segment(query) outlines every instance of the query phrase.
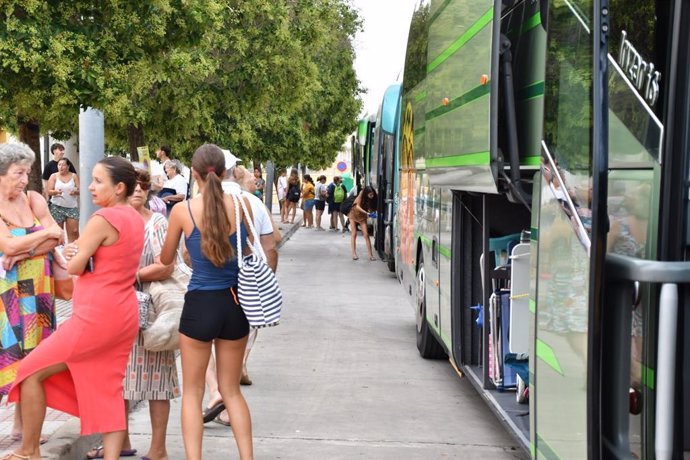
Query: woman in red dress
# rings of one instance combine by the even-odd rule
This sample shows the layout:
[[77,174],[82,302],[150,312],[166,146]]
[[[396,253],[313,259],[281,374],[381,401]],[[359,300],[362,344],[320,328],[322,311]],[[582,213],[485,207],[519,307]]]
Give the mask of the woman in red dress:
[[81,434],[103,433],[104,459],[111,460],[119,459],[126,428],[126,417],[123,396],[123,380],[128,356],[138,330],[138,304],[133,287],[143,245],[144,223],[139,213],[127,204],[127,197],[133,193],[136,185],[136,174],[132,164],[120,157],[109,157],[97,163],[93,170],[93,180],[89,187],[94,203],[102,207],[89,220],[79,239],[64,248],[70,274],[77,276],[73,297],[73,316],[23,360],[19,368],[17,378],[9,393],[9,401],[22,401],[23,438],[21,447],[4,459],[40,459],[40,435],[47,405],[81,418]]

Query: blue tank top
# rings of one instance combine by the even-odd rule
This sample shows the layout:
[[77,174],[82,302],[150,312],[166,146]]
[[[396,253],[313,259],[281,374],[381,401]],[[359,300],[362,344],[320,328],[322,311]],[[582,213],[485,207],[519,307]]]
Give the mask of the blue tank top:
[[[192,275],[188,287],[188,291],[199,290],[218,290],[230,288],[237,284],[238,274],[238,266],[237,257],[229,260],[221,267],[216,266],[202,253],[201,246],[201,234],[196,224],[192,215],[190,206],[188,201],[188,206],[194,227],[189,237],[185,237],[186,246],[192,263]],[[247,245],[247,234],[243,222],[239,228],[241,243],[243,250]],[[228,237],[234,252],[237,252],[237,231]]]

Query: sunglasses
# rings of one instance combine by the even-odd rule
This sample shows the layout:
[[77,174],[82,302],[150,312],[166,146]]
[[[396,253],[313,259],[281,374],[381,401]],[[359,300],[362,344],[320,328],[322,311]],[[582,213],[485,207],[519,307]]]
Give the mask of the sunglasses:
[[143,191],[148,191],[150,188],[150,183],[143,183],[139,181],[137,181],[137,183]]

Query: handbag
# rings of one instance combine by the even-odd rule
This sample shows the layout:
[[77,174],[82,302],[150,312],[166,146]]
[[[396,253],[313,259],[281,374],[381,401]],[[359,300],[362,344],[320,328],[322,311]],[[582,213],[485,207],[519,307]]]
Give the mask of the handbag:
[[275,275],[266,263],[266,256],[258,242],[259,238],[252,222],[243,199],[238,200],[236,195],[232,194],[235,205],[236,221],[239,229],[240,221],[240,204],[243,211],[247,225],[252,233],[255,244],[250,245],[253,254],[242,257],[241,238],[237,237],[237,255],[239,271],[238,276],[238,294],[239,302],[251,327],[258,328],[277,325],[280,319],[282,304],[282,294]]
[[174,271],[168,279],[149,282],[146,290],[150,296],[152,311],[149,315],[150,323],[147,328],[142,330],[144,348],[154,352],[175,350],[179,348],[179,328],[180,318],[184,304],[184,298],[192,271],[184,263],[176,264]]
[[142,331],[148,328],[150,324],[150,320],[149,316],[151,313],[151,298],[150,294],[139,290],[135,290],[139,308],[139,326]]
[[62,254],[65,246],[58,246],[51,252],[51,267],[54,283],[53,293],[55,298],[68,301],[72,299],[74,286],[74,282],[71,275],[67,271],[67,263]]

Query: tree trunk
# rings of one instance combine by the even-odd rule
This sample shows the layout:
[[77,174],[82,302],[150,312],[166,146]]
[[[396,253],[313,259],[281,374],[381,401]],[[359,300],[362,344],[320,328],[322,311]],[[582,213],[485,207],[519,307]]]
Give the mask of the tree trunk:
[[137,147],[145,146],[144,130],[142,126],[138,125],[128,124],[128,138],[129,152],[131,156],[132,161],[139,161],[139,156],[138,152]]
[[32,167],[29,179],[28,189],[42,193],[42,169],[40,145],[40,132],[39,125],[33,121],[26,120],[22,117],[18,117],[19,139],[22,142],[28,145],[35,153],[35,160]]

